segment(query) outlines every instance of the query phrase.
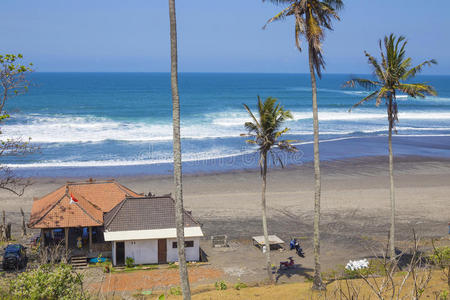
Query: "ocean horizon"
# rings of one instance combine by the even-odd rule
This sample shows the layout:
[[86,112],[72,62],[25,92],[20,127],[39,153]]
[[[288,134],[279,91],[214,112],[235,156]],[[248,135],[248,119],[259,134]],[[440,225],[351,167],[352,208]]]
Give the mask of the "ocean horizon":
[[[172,108],[169,73],[111,73],[39,72],[30,75],[32,85],[28,93],[11,99],[6,108],[11,118],[1,124],[3,138],[30,138],[33,145],[39,147],[39,151],[25,156],[3,156],[2,161],[23,176],[114,176],[122,174],[166,174],[171,171],[172,149]],[[257,96],[277,98],[284,107],[292,111],[294,119],[285,123],[290,129],[285,138],[296,140],[300,152],[284,156],[287,164],[301,164],[312,160],[310,153],[312,136],[311,88],[308,74],[280,73],[180,73],[181,116],[183,161],[186,172],[213,172],[257,168],[256,147],[247,144],[240,134],[245,132],[243,125],[249,118],[242,104],[246,104],[256,110]],[[387,118],[384,103],[378,108],[371,102],[348,113],[349,108],[369,93],[361,89],[345,89],[341,86],[352,75],[338,74],[325,74],[318,84],[321,154],[322,160],[335,160],[355,157],[387,155]],[[420,75],[416,81],[426,81],[435,86],[439,96],[415,99],[401,95],[398,99],[399,119],[394,144],[395,155],[409,155],[450,157],[450,75]]]

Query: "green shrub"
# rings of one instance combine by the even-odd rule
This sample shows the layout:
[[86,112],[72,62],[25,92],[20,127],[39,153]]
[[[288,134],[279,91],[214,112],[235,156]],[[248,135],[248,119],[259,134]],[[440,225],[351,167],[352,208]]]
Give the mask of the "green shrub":
[[223,281],[217,281],[216,283],[215,281],[215,286],[216,290],[226,290],[227,288],[227,286],[225,282]]
[[89,299],[83,292],[82,284],[82,275],[79,275],[72,271],[72,266],[64,264],[60,264],[58,265],[43,265],[36,269],[19,274],[17,277],[9,282],[9,299],[33,299],[37,300],[46,299],[60,299],[64,300],[75,299]]
[[247,288],[247,285],[246,284],[239,281],[239,282],[235,284],[234,288],[237,290],[240,290],[244,288]]
[[181,295],[182,295],[182,292],[180,287],[171,287],[169,291],[169,294],[172,295],[176,296]]
[[125,263],[127,268],[131,268],[134,267],[135,262],[134,258],[130,257],[126,257],[126,259]]
[[449,267],[450,263],[450,246],[446,246],[442,247],[439,247],[434,249],[433,254],[429,256],[429,260],[436,265],[442,268],[446,268]]
[[178,265],[172,262],[173,263],[169,263],[169,267],[167,268],[172,269],[177,269],[178,267]]

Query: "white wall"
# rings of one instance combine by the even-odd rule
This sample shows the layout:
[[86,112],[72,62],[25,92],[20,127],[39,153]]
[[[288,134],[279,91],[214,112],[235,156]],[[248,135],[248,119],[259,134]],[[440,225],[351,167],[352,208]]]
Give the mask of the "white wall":
[[158,263],[158,240],[136,240],[134,241],[125,241],[125,258],[130,257],[134,258],[135,264],[154,264]]
[[[194,247],[187,247],[185,248],[186,258],[187,261],[199,261],[199,238],[186,238],[185,242],[186,241],[194,241]],[[178,261],[178,250],[177,248],[173,248],[173,242],[174,242],[178,241],[175,239],[167,239],[167,261],[170,262],[174,262]]]
[[[132,257],[136,264],[158,264],[158,239],[152,239],[150,240],[146,240],[124,241],[125,245],[125,257]],[[189,247],[185,248],[186,252],[186,257],[187,261],[199,261],[199,238],[187,238],[186,241],[194,241],[194,247]],[[176,239],[167,239],[167,262],[174,262],[178,261],[178,249],[173,247],[173,242],[176,242]],[[116,242],[113,242],[112,249],[112,257],[113,265],[116,265]]]

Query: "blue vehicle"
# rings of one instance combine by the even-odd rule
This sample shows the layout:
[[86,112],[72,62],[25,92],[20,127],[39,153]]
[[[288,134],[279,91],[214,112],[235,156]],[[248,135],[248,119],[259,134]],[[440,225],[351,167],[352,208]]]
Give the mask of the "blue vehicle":
[[19,244],[10,244],[12,245],[8,245],[5,249],[5,254],[4,252],[2,267],[3,265],[3,270],[12,269],[18,270],[19,269],[26,267],[28,260],[26,253],[26,247],[23,246]]
[[294,237],[290,242],[290,250],[296,250],[297,255],[303,258],[305,257],[305,255],[302,248],[299,243]]

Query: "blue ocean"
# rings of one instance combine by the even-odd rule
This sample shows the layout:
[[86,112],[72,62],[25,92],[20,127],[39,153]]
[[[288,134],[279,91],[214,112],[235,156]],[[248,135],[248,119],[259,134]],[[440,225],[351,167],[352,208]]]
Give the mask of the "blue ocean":
[[[11,99],[6,108],[12,118],[1,124],[2,138],[30,138],[33,145],[40,148],[34,154],[23,156],[1,156],[2,161],[24,176],[108,176],[170,173],[172,157],[172,107],[170,89],[170,77],[168,73],[35,73],[30,76],[32,83],[28,93]],[[256,110],[257,94],[263,98],[270,96],[277,98],[285,108],[292,111],[294,119],[285,124],[291,129],[285,138],[295,140],[299,152],[284,157],[287,164],[301,164],[312,160],[312,124],[310,79],[308,74],[257,74],[181,73],[180,86],[184,172],[214,172],[258,168],[255,146],[248,145],[240,134],[245,133],[243,124],[250,119],[243,107],[243,102]],[[321,154],[322,160],[346,159],[353,157],[387,155],[387,119],[385,104],[375,108],[373,101],[348,113],[349,108],[368,93],[361,89],[343,89],[342,85],[351,75],[325,75],[318,83]],[[394,145],[396,155],[416,155],[440,157],[450,157],[450,76],[418,76],[417,81],[427,81],[436,88],[439,96],[416,99],[401,95],[398,99],[399,119]]]

